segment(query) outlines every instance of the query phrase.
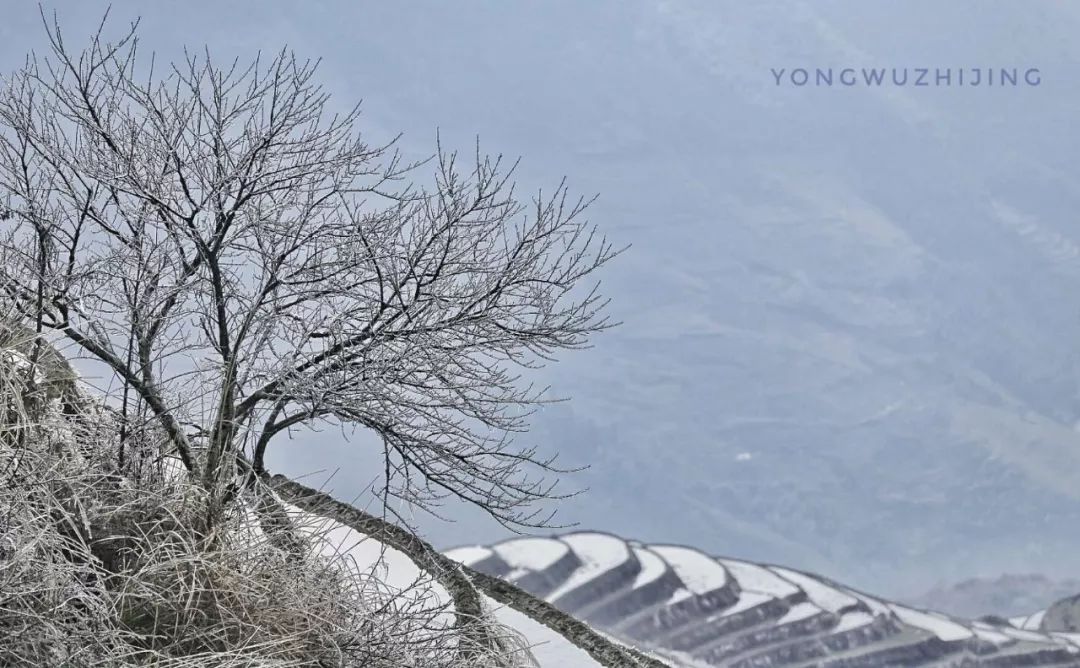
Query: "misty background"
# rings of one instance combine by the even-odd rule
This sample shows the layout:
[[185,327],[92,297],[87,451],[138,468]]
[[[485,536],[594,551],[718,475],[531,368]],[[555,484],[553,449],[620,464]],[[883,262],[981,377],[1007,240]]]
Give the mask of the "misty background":
[[[592,467],[564,479],[563,491],[589,490],[558,505],[558,521],[654,542],[685,542],[720,555],[779,563],[820,573],[881,595],[907,599],[939,583],[1011,573],[1080,578],[1080,182],[1080,141],[1075,129],[1080,107],[1080,5],[1057,2],[745,2],[608,0],[548,2],[133,2],[111,2],[115,30],[141,14],[141,48],[172,61],[185,45],[243,59],[287,45],[303,57],[322,58],[321,79],[342,108],[363,98],[368,138],[377,144],[403,132],[399,146],[409,158],[432,154],[437,128],[445,145],[470,153],[477,135],[485,151],[524,158],[517,174],[522,193],[567,179],[574,193],[601,195],[589,215],[616,245],[633,245],[602,275],[613,318],[625,324],[538,375],[569,401],[544,409],[523,441],[560,454],[563,465]],[[1038,67],[1042,85],[999,88],[777,87],[769,68],[858,67]],[[326,487],[343,500],[360,499],[379,472],[378,452],[369,438],[326,430],[271,445],[269,468]],[[0,47],[5,73],[45,43],[36,5],[21,2],[3,8]],[[440,547],[497,540],[507,531],[474,512],[448,506],[453,523],[416,516],[425,536]],[[44,9],[59,11],[69,43],[80,46],[100,20],[107,3],[48,2]]]

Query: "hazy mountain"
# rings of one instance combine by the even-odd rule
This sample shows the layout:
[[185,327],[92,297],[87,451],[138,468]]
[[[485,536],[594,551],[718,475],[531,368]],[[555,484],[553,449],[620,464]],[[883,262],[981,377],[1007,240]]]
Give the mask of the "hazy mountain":
[[[380,125],[419,129],[409,146],[423,146],[433,124],[463,143],[479,131],[487,145],[525,156],[522,179],[543,184],[566,172],[581,191],[602,193],[593,215],[618,242],[634,244],[605,281],[622,327],[550,372],[548,379],[574,402],[545,411],[532,438],[594,468],[570,481],[591,491],[562,506],[565,520],[654,540],[690,541],[719,553],[801,565],[888,594],[919,592],[939,581],[1011,571],[1075,575],[1080,519],[1080,440],[1071,425],[1079,418],[1077,373],[1080,356],[1080,200],[1076,122],[1078,46],[1067,37],[1080,27],[1075,10],[1061,5],[997,5],[998,13],[971,14],[963,4],[871,8],[857,3],[754,5],[679,2],[437,10],[408,20],[386,7],[365,16],[387,33],[361,48],[379,55],[404,42],[391,69],[359,66],[342,87],[365,91]],[[848,65],[863,66],[1038,66],[1044,77],[1037,89],[802,89],[774,87],[769,67]],[[432,525],[432,539],[450,545],[464,535],[496,535],[490,524]]]
[[[264,3],[258,8],[200,2],[144,9],[143,40],[170,55],[185,41],[232,53],[289,44],[301,53],[324,57],[324,78],[343,104],[362,96],[375,139],[406,131],[401,147],[411,156],[428,153],[438,125],[445,143],[468,149],[477,132],[487,148],[525,157],[519,176],[526,191],[566,174],[579,193],[602,193],[591,215],[619,244],[633,244],[604,280],[622,327],[544,375],[571,403],[544,410],[530,439],[564,452],[567,463],[594,466],[568,483],[591,491],[562,505],[563,519],[652,541],[690,542],[712,552],[803,567],[887,595],[910,595],[940,582],[1016,571],[1075,577],[1080,546],[1080,386],[1080,186],[1080,141],[1074,127],[1080,95],[1080,9],[1065,3],[673,2],[428,3],[421,12],[389,3]],[[769,68],[859,67],[1038,67],[1043,83],[1012,88],[777,88]],[[333,486],[342,498],[358,494],[380,470],[331,431],[271,454],[273,467],[291,475],[341,465]],[[430,538],[443,545],[502,537],[499,528],[465,514],[461,524],[424,523]],[[33,45],[34,7],[6,16],[3,53],[11,59]],[[114,1],[113,16],[132,15],[143,6]],[[98,11],[66,9],[77,22]]]
[[[961,8],[937,10],[931,27],[918,20],[918,10],[797,5],[778,9],[675,3],[656,9],[585,16],[548,35],[562,60],[512,50],[507,68],[521,73],[522,89],[543,81],[550,96],[578,90],[561,113],[543,105],[533,113],[552,119],[544,137],[573,157],[566,162],[603,194],[595,214],[633,244],[609,287],[625,326],[551,375],[575,400],[541,417],[536,438],[595,466],[582,480],[592,490],[565,513],[585,526],[696,543],[720,553],[798,564],[892,593],[919,591],[939,580],[1018,570],[1076,574],[1080,445],[1076,436],[1080,266],[1076,134],[1070,127],[1076,96],[1076,50],[1063,40],[1077,17],[1046,5],[976,18]],[[1034,89],[809,90],[771,87],[768,66],[909,63],[944,67],[960,62],[1036,64],[1044,71],[1044,85]],[[532,139],[533,124],[514,118],[522,138]]]
[[939,585],[919,596],[905,601],[911,604],[956,615],[973,618],[991,614],[1004,617],[1030,614],[1046,609],[1055,602],[1080,593],[1080,580],[1053,580],[1037,574],[1008,574],[993,578],[974,578],[950,585]]

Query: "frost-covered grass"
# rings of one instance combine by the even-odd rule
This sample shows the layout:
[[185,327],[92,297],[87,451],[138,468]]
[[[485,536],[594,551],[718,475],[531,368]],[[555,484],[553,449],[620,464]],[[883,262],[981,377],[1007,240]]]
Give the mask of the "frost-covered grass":
[[[536,665],[519,636],[490,617],[482,620],[501,641],[498,647],[464,647],[447,614],[448,594],[430,578],[419,576],[404,583],[400,563],[383,570],[357,568],[355,546],[339,545],[338,526],[269,524],[264,504],[270,493],[257,484],[243,490],[211,530],[199,530],[206,505],[202,488],[160,456],[151,433],[141,435],[142,466],[117,469],[115,415],[84,395],[76,415],[38,387],[48,379],[29,375],[23,348],[5,345],[0,356],[0,639],[0,666],[160,666],[171,668],[330,666],[384,668],[511,668]],[[293,542],[279,540],[283,531]]]

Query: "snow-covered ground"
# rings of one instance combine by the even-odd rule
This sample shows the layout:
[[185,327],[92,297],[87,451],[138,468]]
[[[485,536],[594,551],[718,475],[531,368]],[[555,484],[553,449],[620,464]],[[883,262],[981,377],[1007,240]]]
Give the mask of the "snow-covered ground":
[[650,548],[665,560],[690,591],[697,594],[701,594],[723,588],[727,583],[728,575],[723,566],[710,557],[696,550],[681,546],[659,545]]
[[744,591],[752,591],[762,593],[774,598],[785,598],[793,596],[799,593],[800,589],[791,582],[782,578],[764,567],[757,564],[728,559],[720,559],[718,560],[737,582]]
[[447,624],[453,623],[453,608],[451,595],[433,576],[421,570],[413,560],[403,553],[332,519],[308,513],[291,504],[283,502],[286,511],[303,532],[315,539],[315,543],[323,554],[329,557],[343,560],[343,566],[363,577],[374,577],[387,594],[398,598],[404,604],[417,605],[426,610],[444,610]]
[[[332,519],[308,513],[291,504],[283,502],[285,509],[303,531],[314,538],[318,549],[332,559],[344,559],[346,568],[363,576],[374,576],[389,593],[405,600],[409,604],[440,611],[447,627],[454,622],[451,595],[441,584],[403,553]],[[544,668],[594,668],[601,665],[585,651],[554,630],[522,613],[481,594],[482,606],[495,620],[517,632],[524,640],[533,658]],[[462,563],[471,563],[495,556],[513,562],[518,572],[531,568],[541,570],[548,567],[569,551],[568,544],[537,538],[522,538],[508,541],[493,548],[469,547],[454,551],[453,555]],[[606,567],[628,558],[629,548],[621,541],[608,536],[583,534],[573,543],[579,549],[594,549],[597,556],[589,561],[594,566],[585,572],[602,572]],[[662,572],[662,562],[655,565]]]
[[526,615],[483,595],[482,600],[485,608],[491,611],[497,621],[515,630],[525,638],[533,655],[541,667],[591,668],[601,665],[586,652],[555,631]]
[[577,553],[583,563],[565,582],[548,595],[549,600],[555,601],[565,594],[579,587],[607,571],[617,567],[633,557],[627,543],[613,536],[597,533],[577,533],[566,536],[563,542]]
[[973,631],[965,626],[938,615],[916,610],[899,605],[890,605],[892,610],[901,621],[913,627],[926,630],[945,642],[964,640],[973,637]]
[[[797,570],[727,558],[715,558],[690,547],[626,542],[605,534],[577,533],[514,544],[509,550],[497,545],[490,549],[470,547],[448,551],[451,558],[494,570],[523,569],[522,545],[529,545],[529,558],[540,568],[568,548],[582,564],[567,574],[546,598],[557,606],[576,590],[603,576],[614,585],[603,593],[603,606],[578,607],[583,620],[625,642],[657,655],[678,666],[826,666],[822,652],[835,652],[848,667],[982,665],[981,661],[996,661],[993,665],[1068,666],[1080,668],[1080,634],[1052,633],[1040,630],[1041,614],[1015,619],[1009,625],[969,621],[885,601]],[[572,667],[594,665],[564,647],[550,665]],[[656,589],[654,599],[642,597],[655,591],[643,586],[674,575],[676,580]],[[513,563],[493,564],[491,555],[508,557]],[[636,560],[638,569],[626,568],[627,560]],[[603,612],[603,619],[591,620],[589,616]]]
[[1018,628],[1030,630],[1036,630],[1039,628],[1043,618],[1045,616],[1046,610],[1042,610],[1028,616],[1015,617],[1009,620],[1015,626]]
[[789,609],[787,613],[776,622],[779,625],[805,620],[824,611],[816,605],[808,602],[804,602],[795,605]]
[[526,569],[534,571],[541,571],[549,567],[568,552],[570,548],[565,544],[540,538],[520,538],[507,541],[494,547],[494,551],[505,561],[516,568]]
[[856,604],[858,600],[853,596],[803,573],[780,567],[772,567],[773,571],[805,592],[808,598],[823,609],[837,614],[842,610]]
[[468,565],[478,562],[492,555],[495,552],[490,548],[482,546],[471,546],[454,550],[452,554],[448,552],[447,555],[459,562]]
[[[821,647],[820,640],[839,634],[856,634],[839,645],[849,666],[877,666],[879,646],[890,651],[933,637],[942,644],[926,650],[925,662],[909,665],[949,665],[948,656],[1001,656],[998,665],[1031,665],[1080,666],[1080,634],[1040,631],[1046,611],[1011,619],[1007,625],[959,619],[881,600],[800,571],[727,558],[715,558],[687,546],[647,545],[601,533],[581,532],[554,538],[520,537],[492,546],[464,546],[446,553],[460,563],[498,570],[509,580],[548,570],[558,562],[577,564],[544,597],[555,605],[580,588],[621,568],[627,572],[625,580],[603,594],[603,609],[616,608],[623,617],[596,627],[617,641],[633,645],[676,666],[738,665],[754,656],[755,666],[786,665],[767,640],[714,656],[708,652],[726,643],[714,633],[703,632],[710,624],[723,624],[737,616],[749,615],[751,627],[738,626],[732,633],[767,638],[766,629],[784,626],[807,629],[778,635],[785,652],[802,642]],[[282,504],[303,532],[314,538],[317,549],[360,577],[374,578],[383,593],[404,605],[431,611],[446,627],[454,622],[452,599],[447,589],[405,554],[332,519],[310,514],[289,503]],[[601,665],[570,640],[526,615],[484,596],[484,606],[495,619],[521,633],[541,667],[590,668]],[[663,619],[659,632],[645,639],[626,635],[635,625],[622,625],[622,619],[639,620],[642,609],[652,618]],[[675,582],[665,581],[655,600],[641,599],[643,589],[673,574]],[[664,646],[671,639],[701,637],[700,648]],[[168,476],[184,475],[178,461],[167,460],[163,465]],[[586,622],[598,606],[578,606]],[[248,522],[252,540],[261,538],[256,523]],[[716,592],[728,592],[723,604],[716,604]],[[619,609],[620,596],[633,603]]]
[[632,546],[632,550],[635,557],[641,565],[641,569],[635,579],[632,586],[634,588],[638,588],[655,581],[662,577],[667,570],[664,560],[657,554],[653,551],[641,546]]

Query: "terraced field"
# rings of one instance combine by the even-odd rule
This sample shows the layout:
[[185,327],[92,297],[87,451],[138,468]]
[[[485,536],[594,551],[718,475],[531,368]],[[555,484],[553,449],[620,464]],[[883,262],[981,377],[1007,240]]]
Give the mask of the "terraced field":
[[450,550],[446,555],[480,572],[503,578],[612,636],[683,666],[842,668],[893,666],[1080,666],[1080,634],[1041,630],[1042,615],[1010,619],[962,620],[885,601],[825,579],[786,568],[710,556],[692,548],[667,545],[646,545],[602,533],[578,532],[551,538],[517,538],[491,546],[471,546]]

